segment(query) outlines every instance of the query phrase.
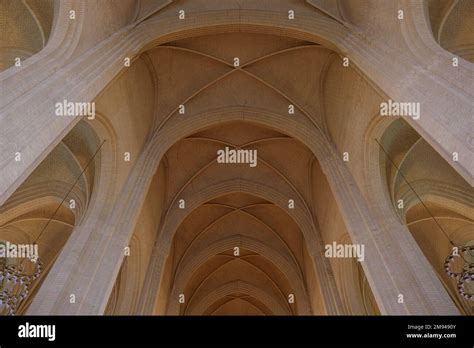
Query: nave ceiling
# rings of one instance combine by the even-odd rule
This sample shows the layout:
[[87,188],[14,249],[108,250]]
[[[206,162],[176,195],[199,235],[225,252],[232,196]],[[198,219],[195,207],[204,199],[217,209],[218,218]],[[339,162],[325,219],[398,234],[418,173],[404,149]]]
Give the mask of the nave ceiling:
[[[153,39],[133,57],[131,66],[118,72],[94,98],[97,109],[96,120],[81,120],[0,208],[0,238],[7,239],[22,235],[32,241],[46,222],[48,229],[43,248],[48,272],[63,248],[73,250],[65,244],[82,239],[73,229],[84,229],[105,218],[118,202],[145,153],[158,163],[151,182],[142,185],[145,198],[138,205],[140,211],[129,242],[131,254],[124,259],[114,285],[103,285],[112,296],[99,307],[108,314],[258,314],[370,314],[387,312],[380,297],[370,289],[376,283],[363,262],[322,258],[324,244],[354,242],[348,214],[332,180],[325,153],[348,154],[346,167],[361,198],[382,209],[377,218],[387,218],[384,233],[394,227],[406,230],[411,245],[422,250],[415,261],[440,273],[450,243],[438,232],[434,235],[428,206],[456,242],[466,244],[473,239],[472,188],[409,123],[399,118],[383,119],[379,116],[380,104],[389,96],[355,65],[343,66],[344,55],[331,42],[303,33],[296,34],[246,25],[217,28],[210,26]],[[364,8],[355,1],[160,1],[108,2],[110,12],[117,8],[117,15],[109,17],[101,30],[113,32],[125,24],[145,27],[173,17],[183,8],[189,17],[198,12],[229,10],[258,11],[267,8],[286,15],[289,7],[304,18],[317,18],[348,27],[359,26],[375,36],[386,33],[378,18],[369,26],[362,25]],[[472,32],[461,18],[473,8],[464,0],[426,3],[433,35],[440,46],[472,62]],[[10,37],[19,45],[12,51],[1,49],[0,69],[6,69],[13,53],[24,49],[22,60],[46,47],[53,23],[53,1],[40,8],[34,1],[24,1],[16,13],[30,13],[41,20],[25,20],[25,30]],[[258,151],[258,165],[217,163],[216,152],[224,148]],[[100,41],[92,26],[85,28],[73,53],[80,56]],[[441,275],[445,288],[462,313],[472,313],[472,307],[456,293],[455,283]],[[420,196],[430,202],[421,207],[403,177],[413,181]],[[98,248],[75,253],[85,260],[102,251]],[[365,2],[372,12],[395,5]],[[402,197],[408,203],[404,211],[396,210],[396,201]],[[90,241],[108,238],[104,229],[90,237]],[[185,213],[176,213],[182,198],[187,206]],[[388,153],[384,156],[374,139],[379,139]],[[78,206],[69,210],[67,203],[73,196]],[[396,256],[397,250],[387,250],[387,257]],[[74,278],[71,288],[85,279]],[[295,296],[296,303],[288,303],[289,294]],[[395,283],[400,274],[388,275]],[[289,200],[295,201],[295,208],[288,208]],[[183,305],[178,300],[183,293],[186,299]],[[7,19],[1,25],[13,27]],[[63,266],[58,263],[56,277]],[[8,0],[1,6],[13,6]],[[131,160],[123,160],[125,152]]]

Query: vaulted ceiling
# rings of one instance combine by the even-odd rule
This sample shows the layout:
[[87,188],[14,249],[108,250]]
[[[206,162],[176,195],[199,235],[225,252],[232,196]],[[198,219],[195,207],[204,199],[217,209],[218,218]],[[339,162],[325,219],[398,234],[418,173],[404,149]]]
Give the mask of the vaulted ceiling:
[[[175,314],[236,313],[226,311],[238,305],[243,314],[255,313],[255,307],[263,314],[307,314],[311,311],[306,288],[304,269],[313,267],[305,258],[305,243],[300,228],[285,210],[258,196],[235,192],[208,201],[193,211],[182,223],[176,232],[172,250],[173,260],[169,270],[173,275],[168,313]],[[166,157],[169,175],[173,178],[168,187],[168,206],[175,207],[184,191],[199,192],[209,186],[217,186],[232,180],[241,180],[260,184],[262,188],[266,186],[295,199],[300,194],[309,199],[311,178],[307,168],[313,157],[309,150],[293,139],[278,132],[257,127],[243,123],[233,123],[223,126],[218,126],[183,139],[169,150]],[[216,162],[216,151],[224,147],[258,150],[258,165],[253,168],[246,164],[222,164]],[[182,292],[188,299],[185,306],[181,306],[175,301]],[[289,305],[288,298],[292,293],[297,299],[295,306]],[[222,292],[216,291],[222,287]]]
[[[386,98],[356,68],[342,66],[341,56],[326,45],[271,33],[263,34],[242,26],[232,32],[216,34],[212,29],[184,39],[167,41],[143,51],[96,99],[98,120],[112,129],[110,143],[115,172],[110,176],[111,187],[121,187],[151,136],[179,120],[193,117],[198,125],[208,114],[219,115],[228,110],[243,114],[240,121],[217,123],[183,138],[170,134],[173,144],[163,157],[131,240],[133,254],[124,263],[110,302],[110,313],[121,303],[121,314],[134,313],[153,253],[154,241],[160,233],[170,232],[172,242],[159,251],[167,256],[157,307],[151,311],[158,314],[259,314],[327,314],[321,289],[340,295],[347,313],[364,314],[378,311],[362,268],[352,260],[315,262],[315,256],[322,243],[351,242],[325,176],[311,150],[280,124],[265,127],[246,120],[244,110],[250,110],[264,119],[270,113],[306,121],[321,131],[322,137],[341,154],[347,151],[352,158],[347,164],[358,185],[363,187],[369,177],[364,163],[370,126],[378,115],[380,102]],[[83,121],[79,123],[1,208],[0,237],[7,239],[26,234],[30,239],[50,215],[55,216],[50,225],[53,248],[46,259],[49,265],[56,257],[93,197],[96,177],[93,164],[82,174],[99,144]],[[389,156],[380,161],[391,205],[403,196],[409,202],[401,217],[435,265],[447,250],[446,244],[433,252],[426,215],[400,174],[404,173],[419,184],[420,192],[430,196],[429,183],[436,182],[438,188],[448,187],[444,198],[466,189],[467,194],[460,194],[454,199],[469,204],[470,196],[465,182],[405,121],[397,120],[391,126],[381,139]],[[183,8],[191,19],[194,11],[211,11],[217,8],[259,8],[265,6],[285,15],[289,9],[307,17],[320,16],[342,23],[364,18],[363,7],[352,1],[308,0],[274,1],[142,0],[135,4],[129,0],[121,7],[120,20],[134,25],[154,18],[174,16]],[[464,26],[460,29],[448,14],[473,10],[466,1],[448,1],[443,8],[431,1],[429,7],[432,28],[442,46],[472,61],[470,35]],[[39,51],[48,40],[48,17],[40,21],[26,21],[22,32],[11,36],[18,45],[13,51],[1,50],[0,69],[11,65],[11,55],[28,46],[25,57]],[[471,237],[472,216],[465,211],[448,211],[435,200],[428,205],[466,242]],[[226,148],[258,151],[257,165],[216,163],[217,151]],[[33,1],[19,2],[3,1],[11,13],[47,13]],[[200,202],[183,219],[174,219],[173,211],[179,208],[181,199]],[[72,213],[60,200],[69,194],[70,184],[79,206]],[[53,202],[26,207],[36,193],[40,198],[48,195],[56,191]],[[320,277],[324,270],[338,287],[332,289]],[[131,154],[131,161],[121,161],[124,152]],[[296,202],[295,209],[288,206],[289,200]],[[54,211],[56,200],[63,207]],[[299,132],[307,132],[302,122]],[[25,206],[24,213],[16,206]],[[391,160],[402,170],[393,167]]]
[[[167,272],[171,273],[170,290],[167,314],[308,314],[312,311],[306,287],[306,270],[315,273],[306,256],[304,237],[299,227],[286,211],[265,199],[249,194],[234,192],[207,201],[192,212],[180,225],[175,235]],[[322,72],[331,56],[331,51],[318,45],[292,39],[259,34],[245,34],[235,33],[203,36],[169,43],[148,51],[145,56],[153,65],[157,83],[158,96],[155,126],[159,129],[172,117],[182,117],[207,111],[239,107],[247,107],[289,115],[302,115],[320,123],[320,86]],[[194,134],[176,143],[165,155],[168,177],[166,206],[173,210],[186,191],[201,192],[210,186],[218,186],[233,180],[248,181],[272,189],[290,199],[302,198],[305,203],[311,200],[311,175],[309,168],[315,157],[306,147],[282,132],[243,122],[233,122],[216,126]],[[223,164],[215,162],[217,151],[226,147],[233,149],[256,150],[258,154],[257,167],[251,167],[247,164]],[[178,304],[179,294],[186,295],[185,305]],[[184,114],[179,113],[179,105],[185,106]],[[289,295],[296,298],[295,303],[289,303]],[[291,104],[294,111],[288,112]]]

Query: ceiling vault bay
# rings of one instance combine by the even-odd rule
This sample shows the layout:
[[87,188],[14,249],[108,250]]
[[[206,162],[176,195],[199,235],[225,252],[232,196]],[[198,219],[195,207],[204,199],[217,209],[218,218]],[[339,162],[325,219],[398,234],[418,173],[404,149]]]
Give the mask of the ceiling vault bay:
[[[165,307],[156,309],[155,313],[180,314],[324,314],[327,310],[321,299],[320,280],[309,255],[304,235],[297,224],[280,208],[273,203],[259,197],[236,191],[210,200],[188,215],[178,227],[170,251],[163,247],[159,252],[169,254],[164,273],[170,274],[169,285],[162,285],[155,296],[168,299]],[[207,110],[231,109],[235,107],[250,107],[259,110],[268,110],[291,117],[295,114],[305,118],[323,133],[322,90],[328,66],[337,54],[323,46],[299,40],[262,34],[243,33],[230,33],[195,37],[168,43],[151,49],[144,53],[153,73],[156,90],[154,131],[161,131],[172,118],[186,118],[190,114],[205,114]],[[298,202],[298,208],[312,223],[310,234],[319,233],[312,206],[312,190],[318,188],[318,183],[313,182],[312,167],[315,157],[303,144],[275,128],[271,129],[244,122],[232,122],[214,126],[184,138],[171,147],[165,156],[168,177],[174,179],[168,181],[161,231],[187,190],[195,192],[201,187],[231,180],[248,180],[263,184],[267,182],[286,197]],[[258,166],[250,169],[246,164],[217,164],[215,151],[227,147],[238,149],[254,149],[258,151]],[[326,260],[324,268],[329,281],[334,282],[330,265]],[[177,299],[184,294],[185,302],[181,305]],[[149,308],[155,303],[153,299],[144,305]],[[309,278],[314,289],[307,291]],[[185,114],[180,114],[180,105],[185,106]],[[234,247],[239,247],[239,256],[234,255]],[[297,299],[294,303],[287,300],[293,296]],[[147,277],[152,277],[153,271],[149,269]],[[239,61],[238,65],[233,64],[236,57]],[[295,109],[289,114],[289,105]]]

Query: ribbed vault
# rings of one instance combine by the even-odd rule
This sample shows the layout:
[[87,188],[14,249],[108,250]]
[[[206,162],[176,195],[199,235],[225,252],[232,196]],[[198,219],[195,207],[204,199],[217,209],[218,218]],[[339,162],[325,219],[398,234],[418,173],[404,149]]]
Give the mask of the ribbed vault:
[[[0,159],[3,174],[0,231],[7,238],[31,238],[48,221],[54,248],[45,252],[51,265],[60,256],[30,309],[31,313],[177,314],[182,315],[209,314],[455,314],[456,310],[427,261],[438,271],[441,257],[450,248],[431,234],[433,227],[400,173],[405,173],[452,238],[469,244],[472,225],[472,190],[453,168],[467,177],[466,153],[456,162],[442,162],[455,150],[464,152],[469,89],[462,76],[471,70],[463,60],[455,73],[440,67],[452,58],[432,41],[422,2],[364,0],[239,0],[150,0],[110,2],[78,2],[60,1],[49,45],[16,73],[12,68],[3,75],[9,87],[2,99],[6,117]],[[467,1],[446,1],[442,7],[432,1],[427,5],[434,35],[439,45],[469,60],[471,39],[464,15],[473,7]],[[5,1],[17,18],[26,8],[33,16],[14,40],[31,49],[25,56],[39,51],[47,42],[50,17],[40,18],[47,10],[28,0],[20,2]],[[78,122],[72,118],[50,119],[53,102],[65,98],[97,102],[96,119]],[[423,118],[406,123],[395,118],[380,120],[380,102],[413,98],[423,101]],[[325,243],[364,244],[366,262],[324,257]],[[258,151],[256,166],[216,162],[218,150]],[[73,212],[63,202],[56,212],[53,206],[64,196],[77,202]],[[459,104],[459,118],[449,124],[444,114]],[[23,151],[24,162],[12,165],[11,154],[17,147]],[[100,144],[105,144],[97,158],[83,174],[87,161]],[[442,278],[456,304],[466,313],[466,306]],[[379,139],[398,169],[384,156],[374,139]],[[81,15],[74,22],[67,19],[71,6]],[[404,23],[394,16],[401,7],[406,14]],[[401,292],[407,295],[403,306],[394,301]],[[75,306],[67,301],[72,291],[78,294]],[[432,93],[419,92],[433,81]],[[394,207],[400,198],[405,202],[403,210]],[[409,124],[417,129],[437,150],[433,149]],[[77,231],[66,244],[74,225]],[[442,92],[451,97],[441,102]],[[23,141],[35,137],[30,145]],[[71,190],[67,187],[78,177]]]
[[[210,293],[213,289],[229,282],[242,281],[264,289],[266,293],[278,303],[280,308],[267,308],[272,312],[280,313],[283,307],[285,315],[299,312],[309,314],[309,304],[302,270],[303,256],[300,249],[304,246],[301,233],[293,221],[283,212],[272,204],[245,194],[233,193],[205,204],[189,215],[178,229],[173,246],[173,265],[172,290],[168,307],[168,314],[191,313],[191,308],[206,294]],[[189,306],[179,306],[178,297],[182,293],[189,297]],[[293,310],[288,303],[288,297],[291,293],[299,300]],[[204,219],[208,220],[205,227],[201,229]],[[227,293],[227,297],[236,296],[232,293]],[[237,292],[244,293],[243,289]]]
[[[149,50],[142,55],[154,77],[155,93],[154,130],[170,138],[156,137],[157,141],[172,144],[172,134],[187,134],[178,124],[193,120],[195,126],[212,115],[216,119],[199,132],[175,137],[174,143],[161,160],[166,164],[167,182],[160,227],[140,295],[135,291],[134,298],[140,297],[136,312],[141,313],[180,314],[213,313],[225,314],[231,308],[239,308],[243,313],[257,313],[320,314],[336,311],[351,313],[378,312],[361,267],[355,264],[336,261],[330,263],[322,255],[323,236],[325,242],[352,242],[344,227],[325,223],[322,236],[317,216],[322,210],[320,192],[327,196],[326,181],[321,179],[313,152],[287,134],[285,129],[277,124],[268,127],[245,121],[245,116],[238,121],[219,122],[219,114],[231,120],[232,113],[251,112],[253,120],[272,114],[300,120],[310,128],[316,128],[323,138],[315,141],[323,142],[325,135],[342,144],[337,126],[343,121],[326,117],[325,109],[335,107],[326,85],[328,71],[337,63],[334,52],[322,46],[295,39],[258,34],[229,33],[201,36],[168,43]],[[246,164],[221,164],[216,162],[216,151],[225,148],[258,151],[258,164],[255,169]],[[266,301],[239,288],[238,283],[268,290],[278,308],[257,305]],[[332,80],[342,73],[349,86],[355,82],[368,89],[354,72],[344,73],[333,67]],[[290,295],[298,298],[292,307],[287,301]],[[283,216],[287,216],[287,222],[274,226]],[[221,287],[228,289],[223,292],[210,291]],[[295,203],[295,208],[288,209],[289,200]],[[237,246],[239,250],[238,257],[232,253]],[[376,104],[377,98],[366,92]],[[334,113],[338,118],[343,110]]]
[[[166,154],[167,171],[174,180],[168,184],[167,210],[162,234],[175,234],[170,252],[163,247],[159,253],[170,253],[165,272],[171,274],[168,294],[166,288],[161,289],[159,296],[168,296],[167,314],[201,314],[215,312],[222,314],[241,314],[254,313],[253,307],[257,306],[263,314],[310,314],[312,310],[306,287],[305,270],[314,268],[305,257],[305,242],[299,226],[287,212],[289,207],[278,205],[261,197],[263,190],[267,194],[273,191],[296,202],[296,209],[309,214],[307,185],[309,180],[307,166],[313,156],[303,145],[286,135],[276,131],[241,122],[235,122],[213,127],[185,138],[173,146]],[[216,161],[216,151],[226,146],[239,149],[254,149],[258,151],[258,165],[253,168],[246,164],[221,164]],[[217,194],[217,197],[201,202],[183,219],[175,220],[174,216],[180,200],[184,199],[185,204],[191,205],[197,194],[203,198],[209,189],[210,197]],[[240,308],[243,313],[227,313],[224,308]],[[256,187],[248,192],[243,194],[245,182]],[[179,297],[183,293],[187,299],[184,305],[179,303]],[[312,234],[311,225],[306,225],[306,234]],[[293,295],[296,301],[290,304],[287,299]],[[215,191],[222,185],[222,195]],[[214,290],[223,287],[223,292]],[[240,306],[232,305],[236,300]],[[168,225],[176,220],[178,224]],[[252,190],[258,195],[250,194]]]

